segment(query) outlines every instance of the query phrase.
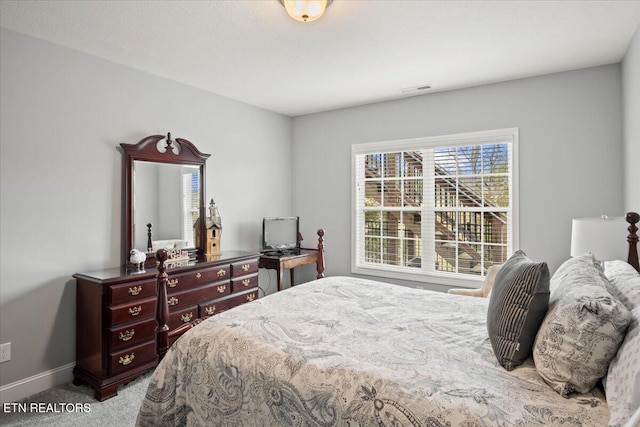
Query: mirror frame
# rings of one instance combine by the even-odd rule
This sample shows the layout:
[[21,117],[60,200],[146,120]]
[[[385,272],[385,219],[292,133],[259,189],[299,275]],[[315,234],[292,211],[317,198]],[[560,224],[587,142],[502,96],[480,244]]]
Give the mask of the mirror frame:
[[[130,250],[134,248],[134,182],[133,177],[135,160],[151,162],[184,165],[198,165],[200,170],[200,197],[199,218],[205,218],[205,193],[206,171],[206,161],[211,154],[205,154],[198,150],[193,143],[185,139],[177,138],[173,142],[170,132],[166,135],[152,135],[144,138],[135,144],[120,143],[123,150],[124,190],[125,207],[123,224],[124,228],[124,248],[123,252],[124,266],[128,263]],[[146,253],[145,267],[156,267],[155,253]],[[200,221],[199,233],[199,242],[204,242],[206,238],[206,221]],[[165,152],[160,152],[157,147],[158,143],[166,139]],[[197,259],[201,259],[205,248],[196,248]],[[172,148],[179,145],[179,154],[175,154]]]

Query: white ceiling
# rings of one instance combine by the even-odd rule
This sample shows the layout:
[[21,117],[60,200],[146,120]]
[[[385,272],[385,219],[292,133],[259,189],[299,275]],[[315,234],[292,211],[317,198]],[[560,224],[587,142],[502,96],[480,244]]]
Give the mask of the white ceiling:
[[0,24],[5,27],[141,70],[287,115],[293,116],[407,96],[400,90],[428,84],[433,92],[619,62],[622,58],[640,22],[640,1],[477,1],[335,0],[321,19],[310,24],[291,20],[277,0],[158,1],[26,1],[0,0]]

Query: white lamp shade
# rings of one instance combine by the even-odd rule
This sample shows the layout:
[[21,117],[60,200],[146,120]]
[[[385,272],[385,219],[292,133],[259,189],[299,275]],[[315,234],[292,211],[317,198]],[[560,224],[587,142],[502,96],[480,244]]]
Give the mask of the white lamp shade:
[[573,219],[572,223],[571,256],[575,256],[591,252],[598,261],[616,260],[625,260],[628,249],[626,242],[626,226],[628,225],[622,217],[585,218]]

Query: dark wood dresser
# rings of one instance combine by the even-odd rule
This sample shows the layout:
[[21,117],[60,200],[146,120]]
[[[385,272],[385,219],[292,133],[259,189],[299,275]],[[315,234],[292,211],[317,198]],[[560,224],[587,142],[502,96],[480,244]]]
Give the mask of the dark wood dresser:
[[[158,271],[152,267],[140,272],[126,271],[123,267],[73,275],[77,279],[76,334],[76,366],[74,370],[74,384],[87,383],[96,390],[95,397],[101,401],[116,395],[118,387],[134,379],[158,364],[156,329],[157,292],[156,287]],[[169,307],[169,345],[179,337],[179,333],[170,333],[184,324],[213,315],[258,298],[258,262],[260,254],[250,252],[228,251],[208,261],[191,262],[185,265],[168,266],[167,300]]]

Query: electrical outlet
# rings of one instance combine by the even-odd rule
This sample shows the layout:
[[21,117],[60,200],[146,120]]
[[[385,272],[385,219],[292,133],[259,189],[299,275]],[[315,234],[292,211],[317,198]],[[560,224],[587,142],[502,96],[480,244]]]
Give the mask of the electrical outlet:
[[9,343],[4,343],[0,345],[0,363],[6,362],[11,360],[11,342],[7,342]]

